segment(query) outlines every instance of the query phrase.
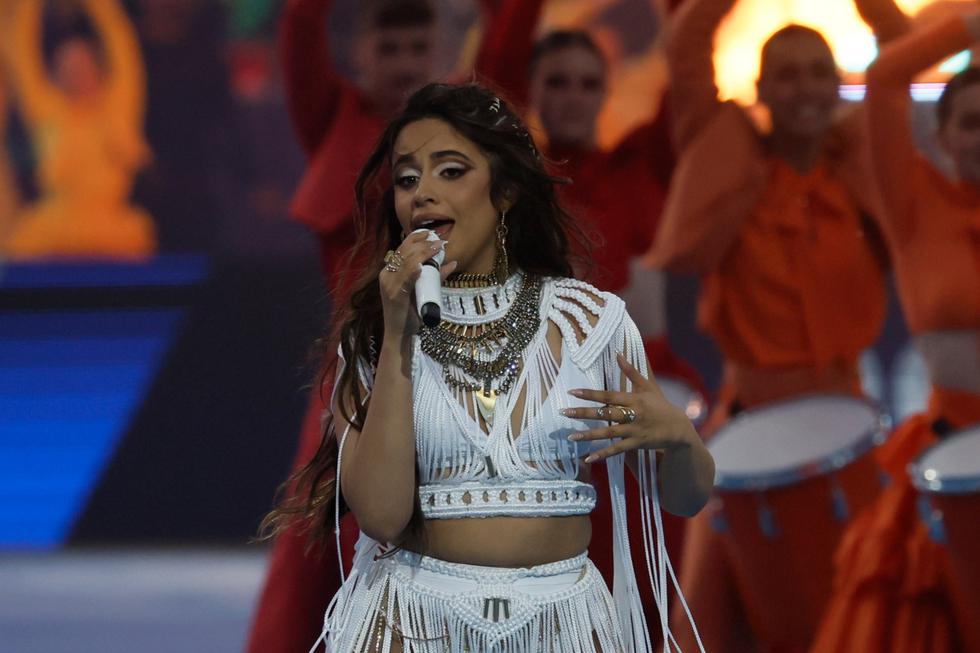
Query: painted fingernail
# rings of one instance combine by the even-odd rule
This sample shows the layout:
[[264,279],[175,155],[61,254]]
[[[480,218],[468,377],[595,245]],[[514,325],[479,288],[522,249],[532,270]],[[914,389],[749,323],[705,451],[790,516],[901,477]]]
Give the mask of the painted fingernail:
[[577,433],[568,436],[568,440],[573,441],[578,441],[582,439],[582,435]]
[[593,454],[588,455],[584,460],[585,463],[590,463],[595,462],[598,458],[598,456]]
[[568,408],[564,408],[559,411],[561,415],[566,416],[572,416],[574,413],[574,409]]
[[569,393],[573,396],[579,397],[583,396],[584,392],[583,390],[578,389],[574,389],[569,391]]

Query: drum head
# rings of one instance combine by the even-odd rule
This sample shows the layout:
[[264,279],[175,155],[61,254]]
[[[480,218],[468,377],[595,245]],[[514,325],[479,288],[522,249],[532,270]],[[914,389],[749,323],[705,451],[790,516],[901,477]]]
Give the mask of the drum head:
[[791,484],[841,468],[862,455],[884,439],[885,431],[881,411],[869,401],[842,395],[816,395],[776,403],[741,413],[707,442],[716,464],[716,486],[725,489],[761,489]]
[[980,426],[975,426],[952,434],[930,448],[910,467],[910,475],[915,486],[922,491],[951,494],[980,492]]
[[685,382],[674,377],[658,375],[656,379],[657,383],[667,400],[673,405],[681,409],[696,427],[701,425],[707,416],[707,407],[703,396]]

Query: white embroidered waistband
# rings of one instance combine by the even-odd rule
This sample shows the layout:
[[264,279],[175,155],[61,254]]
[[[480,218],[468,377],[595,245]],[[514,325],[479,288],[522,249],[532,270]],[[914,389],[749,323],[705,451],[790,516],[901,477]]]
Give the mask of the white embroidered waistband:
[[485,481],[469,481],[450,485],[434,484],[419,486],[419,496],[422,513],[427,519],[509,516],[568,516],[590,514],[596,504],[596,491],[590,484],[573,480],[544,480]]

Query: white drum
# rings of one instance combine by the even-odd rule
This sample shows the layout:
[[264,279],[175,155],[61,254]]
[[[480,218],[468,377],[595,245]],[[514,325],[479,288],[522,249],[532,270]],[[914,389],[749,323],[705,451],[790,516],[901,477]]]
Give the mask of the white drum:
[[919,502],[920,513],[933,539],[945,547],[950,570],[951,602],[965,650],[980,651],[980,625],[976,618],[980,611],[980,494],[980,424],[951,434],[925,452],[909,468],[910,478],[920,493]]
[[888,421],[879,408],[869,401],[842,395],[815,395],[772,404],[739,413],[707,443],[716,463],[716,487],[729,490],[760,490],[788,485],[840,469],[866,453],[885,439],[888,431]]
[[955,432],[926,451],[910,467],[911,478],[916,488],[925,493],[952,494],[967,494],[980,493],[980,426]]
[[704,396],[683,380],[675,377],[663,375],[656,375],[656,381],[665,397],[670,403],[684,411],[686,415],[696,427],[702,425],[707,416],[707,406]]
[[816,395],[780,402],[742,412],[707,442],[716,464],[716,497],[713,501],[712,521],[728,555],[745,612],[757,636],[770,647],[805,650],[813,636],[832,588],[834,552],[848,520],[880,493],[880,473],[871,456],[872,449],[886,438],[886,421],[878,407],[867,401],[843,395]]

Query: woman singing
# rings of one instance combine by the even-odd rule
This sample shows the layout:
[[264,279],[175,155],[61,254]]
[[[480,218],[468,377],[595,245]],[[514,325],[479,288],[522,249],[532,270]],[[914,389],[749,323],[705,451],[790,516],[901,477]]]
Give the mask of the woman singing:
[[[626,652],[651,650],[634,574],[625,521],[624,461],[639,479],[644,508],[645,551],[666,634],[667,561],[663,553],[659,504],[675,514],[694,515],[705,504],[713,480],[713,461],[686,417],[664,399],[647,369],[640,335],[618,298],[572,278],[567,231],[574,223],[556,200],[555,189],[522,122],[503,101],[479,86],[430,85],[417,92],[384,132],[356,182],[360,249],[372,253],[373,266],[357,284],[337,330],[341,361],[332,402],[334,421],[315,459],[296,479],[307,489],[305,506],[283,506],[269,517],[274,527],[300,511],[323,533],[332,527],[336,483],[362,529],[352,572],[327,610],[323,638],[331,652],[499,651]],[[607,464],[614,517],[615,580],[611,594],[586,554],[591,536],[589,514],[596,504],[588,465],[601,461]],[[421,327],[411,297],[422,265],[444,248],[442,322],[435,328]]]

